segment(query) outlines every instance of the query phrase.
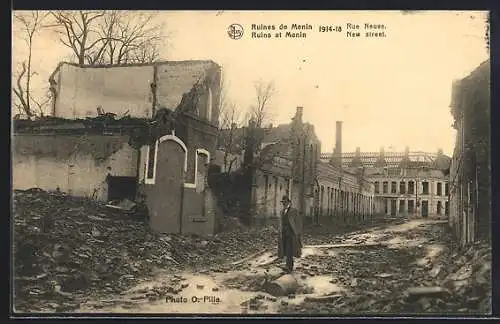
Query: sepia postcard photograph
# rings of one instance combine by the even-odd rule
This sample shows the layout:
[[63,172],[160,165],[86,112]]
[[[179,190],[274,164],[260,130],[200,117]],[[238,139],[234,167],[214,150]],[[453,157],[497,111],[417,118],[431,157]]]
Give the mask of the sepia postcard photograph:
[[492,314],[490,87],[490,50],[489,11],[146,11],[135,10],[13,11],[12,18],[11,137],[12,192],[11,203],[11,316],[57,315],[122,316],[157,314],[167,317],[189,314],[193,316],[372,316],[483,316]]

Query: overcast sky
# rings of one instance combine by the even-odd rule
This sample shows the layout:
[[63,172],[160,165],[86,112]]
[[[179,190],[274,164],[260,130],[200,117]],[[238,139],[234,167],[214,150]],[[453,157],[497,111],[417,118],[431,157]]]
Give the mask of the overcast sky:
[[[454,144],[454,131],[451,127],[450,102],[452,81],[465,76],[489,56],[484,39],[486,12],[422,12],[403,14],[399,12],[351,11],[289,11],[249,12],[180,11],[161,13],[159,19],[164,20],[171,35],[163,57],[173,60],[210,59],[220,64],[229,83],[228,95],[243,111],[255,102],[254,81],[274,81],[277,91],[271,103],[274,124],[288,122],[298,106],[304,106],[304,119],[313,124],[322,144],[322,152],[330,152],[335,142],[335,121],[343,120],[343,151],[354,151],[357,146],[363,151],[378,151],[382,145],[387,151],[402,150],[407,146],[412,150],[435,152],[440,148],[451,155]],[[33,69],[37,72],[33,85],[40,93],[47,85],[47,79],[59,61],[68,59],[69,51],[59,44],[53,34],[44,32],[35,40]],[[251,38],[251,24],[279,25],[312,24],[314,30],[306,30],[307,37],[296,39],[280,38],[262,39]],[[362,36],[364,23],[385,24],[385,38],[347,38],[346,23],[360,24]],[[13,64],[23,59],[26,52],[24,45],[14,33]],[[245,31],[242,39],[234,40],[227,36],[227,27],[233,23],[240,23]],[[342,25],[342,32],[318,32],[318,25]]]

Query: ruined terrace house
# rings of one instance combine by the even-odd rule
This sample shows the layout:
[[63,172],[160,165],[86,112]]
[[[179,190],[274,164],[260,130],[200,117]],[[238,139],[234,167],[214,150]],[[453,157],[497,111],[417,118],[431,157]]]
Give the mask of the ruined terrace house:
[[167,233],[213,233],[215,229],[214,210],[212,195],[206,183],[208,165],[215,152],[218,117],[221,70],[220,66],[211,61],[168,61],[149,64],[114,65],[91,67],[61,62],[50,78],[51,89],[53,96],[51,117],[32,122],[18,121],[14,123],[13,154],[13,189],[24,189],[36,187],[48,190],[59,190],[75,196],[91,197],[103,201],[126,198],[135,199],[139,191],[144,194],[152,228],[157,231]]
[[490,114],[491,105],[490,98],[490,59],[482,63],[467,76],[454,82],[452,89],[451,113],[454,119],[454,127],[456,131],[456,137],[450,172],[450,214],[449,221],[458,240],[464,245],[480,240],[491,240],[491,164],[490,123],[491,119]]
[[383,210],[386,215],[405,217],[420,217],[445,218],[449,213],[449,202],[448,198],[449,192],[449,175],[450,159],[440,148],[437,153],[419,152],[421,151],[411,152],[408,147],[404,152],[386,152],[382,147],[379,152],[361,152],[358,147],[356,151],[344,153],[336,149],[333,154],[326,154],[322,155],[322,160],[332,160],[341,165],[343,170],[362,172],[374,185],[375,195],[383,200]]
[[[252,183],[245,184],[253,188],[247,193],[252,197],[246,197],[250,202],[255,218],[270,219],[278,217],[281,207],[280,201],[283,195],[288,195],[291,199],[294,206],[301,208],[301,197],[304,196],[304,216],[311,217],[308,202],[312,203],[311,190],[301,194],[300,187],[303,182],[310,190],[314,180],[314,163],[310,164],[309,161],[317,161],[313,157],[320,149],[320,143],[314,132],[314,128],[309,124],[302,121],[302,107],[297,107],[297,111],[291,123],[274,126],[271,124],[255,129],[251,127],[250,122],[248,126],[223,130],[219,133],[218,150],[218,156],[215,162],[219,165],[221,170],[228,169],[223,158],[226,150],[230,150],[231,158],[236,158],[236,166],[244,167],[245,150],[250,147],[249,141],[255,142],[256,147],[253,153],[253,168]],[[233,165],[232,172],[239,172],[238,168]],[[302,149],[298,150],[299,142]],[[304,169],[298,169],[300,164]],[[299,173],[304,177],[298,177]]]

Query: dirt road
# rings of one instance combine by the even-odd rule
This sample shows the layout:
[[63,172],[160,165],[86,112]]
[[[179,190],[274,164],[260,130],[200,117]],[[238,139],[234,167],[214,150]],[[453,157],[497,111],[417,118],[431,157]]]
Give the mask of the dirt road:
[[81,304],[79,312],[189,313],[230,313],[234,314],[297,313],[329,314],[344,313],[358,314],[367,313],[385,313],[458,312],[465,307],[450,299],[450,294],[446,295],[446,290],[423,293],[423,298],[409,299],[407,289],[411,287],[435,286],[444,275],[443,267],[437,261],[449,243],[446,231],[446,223],[442,221],[412,220],[402,224],[386,226],[332,237],[324,236],[322,242],[304,246],[302,257],[296,261],[296,268],[293,274],[299,283],[299,289],[292,295],[277,298],[265,292],[266,284],[284,274],[282,261],[276,259],[275,250],[266,251],[242,260],[197,272],[169,273],[158,273],[154,280],[147,281],[120,295],[98,300],[90,300]]

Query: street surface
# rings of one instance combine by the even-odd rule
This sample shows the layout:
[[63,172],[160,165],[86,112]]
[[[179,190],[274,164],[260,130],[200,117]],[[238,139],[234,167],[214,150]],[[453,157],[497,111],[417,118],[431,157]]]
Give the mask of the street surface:
[[[97,299],[90,299],[81,303],[78,312],[184,313],[283,314],[307,313],[312,314],[367,314],[451,313],[478,312],[477,308],[486,309],[489,304],[481,296],[456,296],[454,292],[466,289],[473,270],[483,276],[483,281],[487,281],[488,269],[471,269],[471,265],[461,267],[458,274],[450,272],[453,267],[444,259],[450,250],[450,238],[446,230],[446,221],[421,220],[411,220],[395,225],[387,225],[365,231],[354,232],[342,235],[324,235],[305,239],[302,258],[296,260],[294,275],[300,285],[295,294],[275,297],[267,293],[265,288],[267,284],[285,273],[282,269],[283,262],[276,259],[276,252],[273,245],[270,250],[255,254],[236,262],[230,262],[206,269],[174,273],[159,272],[154,279],[145,281],[133,288],[118,295]],[[410,287],[432,287],[416,293],[408,293]]]

